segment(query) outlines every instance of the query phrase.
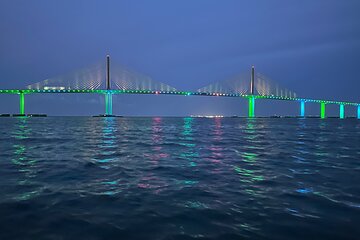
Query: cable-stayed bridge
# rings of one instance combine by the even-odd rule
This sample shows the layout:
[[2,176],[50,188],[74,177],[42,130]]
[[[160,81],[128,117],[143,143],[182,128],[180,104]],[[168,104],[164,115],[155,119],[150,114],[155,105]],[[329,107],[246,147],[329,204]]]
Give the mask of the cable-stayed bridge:
[[300,106],[299,117],[305,117],[305,103],[311,102],[320,104],[320,118],[326,118],[326,105],[331,104],[335,104],[339,106],[339,118],[345,118],[345,106],[356,106],[358,112],[357,116],[360,120],[360,103],[303,98],[298,96],[295,92],[281,86],[266,76],[260,73],[256,73],[253,66],[250,73],[244,73],[227,80],[216,82],[195,91],[180,91],[173,87],[164,83],[158,82],[147,76],[131,70],[121,65],[115,65],[111,64],[111,72],[110,69],[110,57],[106,56],[106,64],[101,63],[63,75],[56,77],[47,79],[27,86],[23,89],[0,89],[0,94],[19,94],[19,112],[18,116],[25,116],[25,95],[29,94],[50,93],[88,93],[103,94],[105,97],[105,114],[102,116],[112,116],[113,102],[111,97],[115,94],[165,94],[170,95],[232,97],[239,97],[248,99],[248,117],[252,118],[255,117],[255,101],[258,99],[267,99],[299,102]]

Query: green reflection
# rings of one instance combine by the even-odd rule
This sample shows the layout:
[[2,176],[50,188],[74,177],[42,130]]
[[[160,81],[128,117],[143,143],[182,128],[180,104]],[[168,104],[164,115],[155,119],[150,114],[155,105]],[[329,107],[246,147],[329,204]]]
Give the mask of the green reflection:
[[33,147],[28,148],[26,144],[28,138],[30,138],[32,131],[28,123],[29,118],[16,118],[16,122],[12,134],[14,144],[12,145],[13,149],[13,155],[11,160],[18,168],[18,172],[22,174],[17,177],[17,186],[27,186],[24,188],[17,188],[13,190],[17,191],[19,189],[28,189],[16,194],[15,199],[20,200],[27,200],[33,198],[39,194],[41,189],[35,188],[31,185],[34,185],[34,179],[37,175],[36,164],[37,160],[34,158],[29,158],[27,153],[31,152]]
[[245,169],[246,168],[241,168],[238,166],[234,166],[234,170],[240,175],[243,177],[239,180],[242,182],[252,183],[252,182],[256,181],[260,181],[264,180],[263,176],[257,175],[256,176],[257,171],[253,170]]
[[12,134],[15,139],[13,146],[14,151],[13,155],[12,162],[17,165],[27,165],[29,164],[28,159],[26,155],[26,151],[27,149],[23,142],[23,140],[28,138],[31,133],[31,129],[29,127],[27,123],[28,119],[26,118],[16,118],[16,122],[13,134]]
[[244,131],[244,137],[245,141],[246,141],[242,150],[238,151],[238,155],[240,156],[240,162],[232,167],[236,174],[239,175],[239,181],[244,184],[243,186],[245,187],[244,192],[254,197],[261,195],[263,190],[255,185],[257,182],[265,180],[262,174],[263,168],[258,160],[259,156],[259,152],[263,152],[264,150],[262,146],[258,146],[261,142],[261,134],[257,129],[261,123],[256,119],[248,118],[246,124],[246,128]]
[[251,153],[244,152],[242,155],[243,157],[243,161],[246,162],[251,163],[256,162],[256,159],[258,155],[259,154]]

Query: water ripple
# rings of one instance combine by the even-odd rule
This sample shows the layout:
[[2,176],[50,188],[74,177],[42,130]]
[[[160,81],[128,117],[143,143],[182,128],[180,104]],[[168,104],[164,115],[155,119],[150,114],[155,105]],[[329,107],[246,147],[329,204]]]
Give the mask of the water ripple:
[[360,234],[358,226],[360,219],[360,167],[360,130],[358,121],[349,119],[342,121],[331,119],[256,119],[222,118],[207,119],[191,118],[92,118],[82,117],[50,118],[18,118],[0,119],[0,215],[0,239],[238,239],[356,239]]

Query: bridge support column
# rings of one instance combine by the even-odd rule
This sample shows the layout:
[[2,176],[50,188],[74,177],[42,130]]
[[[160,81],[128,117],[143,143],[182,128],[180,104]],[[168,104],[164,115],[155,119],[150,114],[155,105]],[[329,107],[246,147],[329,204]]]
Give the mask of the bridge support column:
[[248,108],[248,117],[250,118],[254,118],[255,116],[255,98],[256,97],[252,96],[248,98],[249,105]]
[[340,104],[339,107],[339,117],[340,119],[344,119],[345,115],[345,109],[343,108],[345,108],[343,104]]
[[300,117],[304,118],[305,116],[305,101],[301,101],[300,104]]
[[20,92],[19,97],[20,95],[19,104],[19,113],[22,115],[26,114],[25,113],[25,94],[22,92]]
[[326,118],[326,104],[323,102],[321,102],[321,110],[320,115],[321,119],[322,119]]
[[112,112],[112,93],[109,93],[109,92],[105,94],[105,115],[110,115],[114,114]]

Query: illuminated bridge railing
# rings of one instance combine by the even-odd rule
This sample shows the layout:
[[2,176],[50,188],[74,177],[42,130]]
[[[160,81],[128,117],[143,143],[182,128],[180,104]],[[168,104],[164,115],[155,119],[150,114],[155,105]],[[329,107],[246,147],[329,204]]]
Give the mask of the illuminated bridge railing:
[[[25,115],[25,95],[34,94],[71,94],[75,93],[88,94],[103,94],[105,97],[105,116],[112,116],[112,96],[115,94],[142,94],[165,95],[197,96],[216,97],[236,97],[248,99],[249,107],[249,117],[255,117],[255,104],[256,100],[267,99],[272,100],[293,101],[300,102],[300,117],[305,117],[305,103],[316,103],[320,104],[320,118],[326,118],[326,105],[331,104],[339,105],[339,118],[344,118],[345,114],[344,110],[345,106],[358,106],[358,117],[360,120],[360,104],[355,102],[324,100],[316,99],[299,98],[296,93],[281,86],[264,75],[259,73],[255,73],[254,67],[252,67],[251,75],[246,73],[234,77],[224,81],[219,81],[194,91],[180,91],[169,85],[154,80],[147,76],[128,69],[120,65],[114,66],[112,71],[113,75],[110,78],[110,59],[107,55],[107,62],[106,66],[100,63],[93,66],[72,72],[69,74],[47,79],[27,86],[26,89],[4,89],[0,90],[0,94],[17,94],[21,97],[19,103],[20,115]],[[103,80],[106,75],[106,81]]]
[[115,94],[152,94],[156,95],[160,94],[165,95],[172,95],[195,96],[222,97],[238,97],[245,98],[266,99],[280,100],[291,101],[302,101],[312,103],[339,104],[358,106],[360,105],[360,103],[341,101],[326,100],[314,99],[300,98],[286,97],[267,95],[257,95],[237,94],[217,93],[201,92],[179,91],[161,91],[139,90],[107,90],[103,89],[87,90],[46,90],[24,89],[3,89],[5,90],[0,90],[0,94],[18,94],[22,93],[25,94],[48,93],[83,93],[108,94],[106,93]]

